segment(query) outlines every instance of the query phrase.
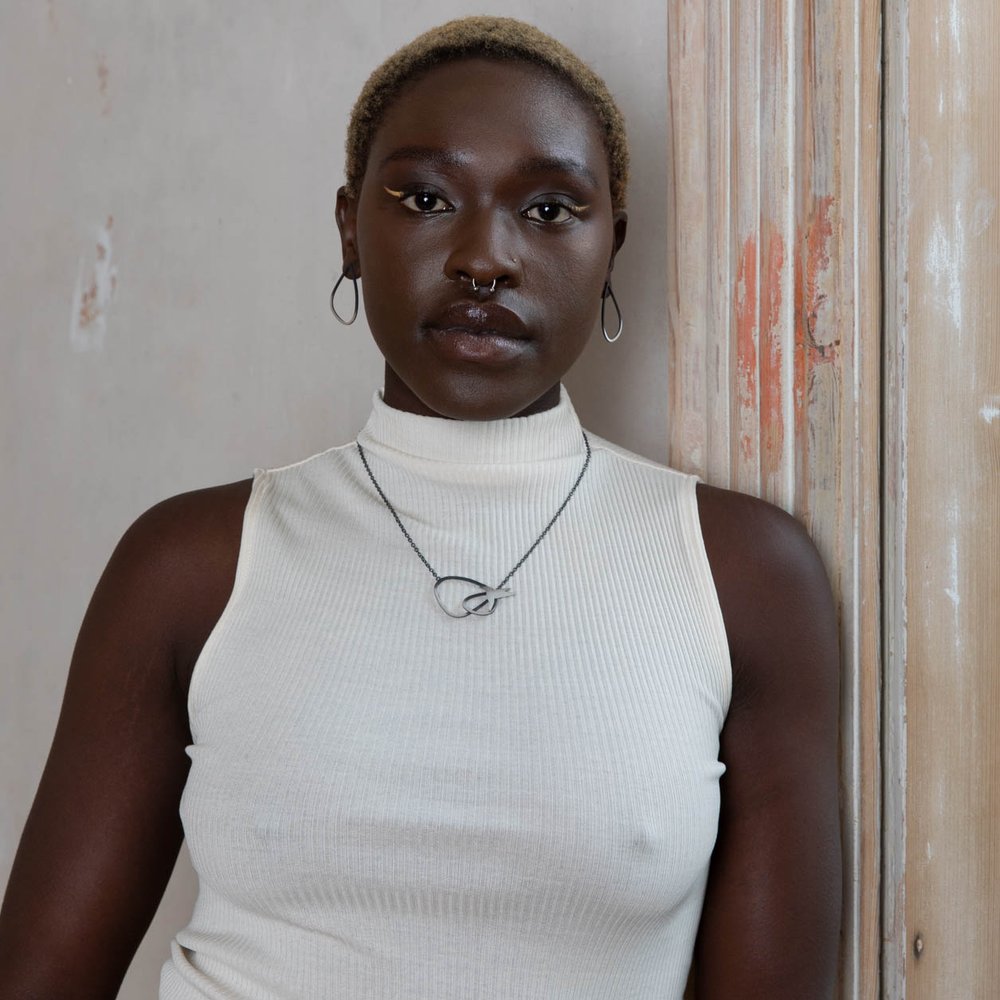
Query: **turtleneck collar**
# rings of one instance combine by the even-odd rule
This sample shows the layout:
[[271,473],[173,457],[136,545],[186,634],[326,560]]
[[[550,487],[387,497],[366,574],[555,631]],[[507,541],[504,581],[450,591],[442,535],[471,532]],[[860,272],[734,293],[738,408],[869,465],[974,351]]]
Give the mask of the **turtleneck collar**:
[[384,402],[381,391],[375,393],[372,412],[358,439],[365,448],[373,445],[433,461],[466,464],[513,464],[583,455],[584,449],[581,425],[566,391],[562,386],[558,405],[536,414],[488,421],[467,421],[415,414],[392,407]]

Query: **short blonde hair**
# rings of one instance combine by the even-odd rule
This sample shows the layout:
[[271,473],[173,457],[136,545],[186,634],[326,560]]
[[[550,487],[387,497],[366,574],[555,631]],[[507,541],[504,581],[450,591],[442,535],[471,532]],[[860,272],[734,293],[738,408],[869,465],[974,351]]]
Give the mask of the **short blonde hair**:
[[615,211],[624,207],[628,173],[629,155],[623,116],[602,79],[568,48],[536,27],[512,18],[475,16],[450,21],[422,34],[389,57],[368,78],[352,110],[346,140],[346,189],[349,196],[357,198],[375,135],[389,106],[405,84],[438,65],[474,57],[527,62],[546,68],[569,85],[593,111],[601,130],[608,161],[612,205]]

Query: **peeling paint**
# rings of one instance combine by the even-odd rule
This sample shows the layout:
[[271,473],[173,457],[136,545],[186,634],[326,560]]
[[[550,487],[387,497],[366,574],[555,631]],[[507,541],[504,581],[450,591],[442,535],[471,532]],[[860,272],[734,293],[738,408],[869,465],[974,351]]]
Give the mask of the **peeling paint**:
[[760,414],[762,451],[776,461],[780,461],[784,442],[783,405],[783,348],[781,334],[782,279],[785,262],[785,247],[779,231],[770,235],[761,296],[766,310],[761,333],[761,356],[759,389],[761,408]]
[[80,260],[73,296],[70,333],[70,344],[74,350],[81,353],[101,350],[107,330],[106,314],[117,287],[117,268],[112,262],[111,232],[114,220],[110,215],[104,226],[98,229],[94,257],[89,269],[89,277],[85,280],[86,264],[84,258]]
[[797,241],[803,252],[802,266],[796,270],[795,291],[795,317],[794,322],[795,348],[793,384],[793,407],[796,435],[801,450],[805,451],[808,446],[807,409],[808,389],[816,369],[823,365],[835,364],[838,360],[839,337],[827,343],[818,342],[817,334],[820,313],[827,299],[824,280],[830,269],[834,238],[833,215],[836,207],[834,195],[826,195],[815,199],[813,210],[805,224],[804,231],[800,228]]
[[959,590],[959,565],[958,538],[954,536],[949,540],[948,549],[948,586],[944,588],[944,593],[956,610],[961,605],[961,596]]
[[946,306],[951,321],[957,330],[961,327],[962,306],[961,246],[954,246],[949,239],[941,216],[939,213],[931,222],[931,230],[927,243],[925,267],[939,290],[937,300]]
[[[756,245],[752,236],[745,240],[738,266],[735,300],[736,336],[737,399],[740,410],[753,412],[757,405],[757,353],[755,339],[757,316],[756,261]],[[749,460],[753,453],[753,440],[746,431],[741,431],[739,445],[744,457]]]
[[949,8],[949,26],[955,53],[960,55],[961,51],[961,13],[959,0],[951,0]]
[[109,83],[110,71],[107,62],[107,56],[103,54],[98,55],[97,69],[98,85],[99,93],[104,102],[101,112],[101,115],[105,117],[111,114],[111,100],[109,94]]
[[1000,396],[993,396],[988,399],[979,412],[981,419],[989,425],[992,425],[993,421],[1000,417]]
[[959,534],[962,529],[960,498],[956,496],[949,501],[947,509],[947,520],[949,533],[948,544],[948,586],[944,588],[944,593],[952,605],[953,611],[953,631],[956,653],[960,654],[964,644],[959,611],[961,603],[960,577]]
[[971,236],[979,238],[992,224],[996,216],[997,201],[995,197],[984,189],[979,189],[976,193],[973,207],[971,231]]
[[704,464],[703,443],[707,435],[704,417],[692,409],[685,413],[681,423],[680,436],[680,448],[691,468],[702,469]]

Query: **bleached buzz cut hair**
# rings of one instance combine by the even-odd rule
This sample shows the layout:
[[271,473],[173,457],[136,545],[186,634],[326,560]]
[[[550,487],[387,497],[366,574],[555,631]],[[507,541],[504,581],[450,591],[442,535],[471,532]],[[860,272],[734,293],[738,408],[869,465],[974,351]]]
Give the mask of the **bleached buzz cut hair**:
[[388,108],[405,85],[436,66],[469,58],[485,58],[500,61],[519,61],[543,67],[567,84],[593,112],[601,131],[608,162],[611,200],[614,211],[624,207],[628,176],[629,154],[623,116],[603,80],[565,45],[533,26],[513,18],[486,16],[474,16],[449,21],[422,34],[390,56],[369,76],[351,112],[346,141],[346,192],[351,197],[357,197],[366,168],[373,140]]

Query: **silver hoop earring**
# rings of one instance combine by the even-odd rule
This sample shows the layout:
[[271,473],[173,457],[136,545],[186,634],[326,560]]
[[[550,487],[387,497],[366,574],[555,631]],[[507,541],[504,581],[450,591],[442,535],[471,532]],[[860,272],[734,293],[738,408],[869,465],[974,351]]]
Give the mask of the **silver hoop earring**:
[[[337,320],[344,325],[351,325],[357,318],[359,307],[358,279],[352,275],[348,275],[346,268],[337,281],[331,293],[330,300],[330,308]],[[350,318],[345,320],[338,311],[335,304],[335,297],[342,281],[349,276],[353,284],[354,301],[353,306],[353,311]]]
[[[606,282],[602,293],[601,320],[602,332],[605,340],[609,343],[613,343],[617,341],[621,335],[623,328],[623,319],[621,310],[612,289],[610,282]],[[618,328],[616,332],[613,336],[609,334],[606,323],[605,316],[605,310],[608,297],[610,297],[615,308],[618,320]]]

